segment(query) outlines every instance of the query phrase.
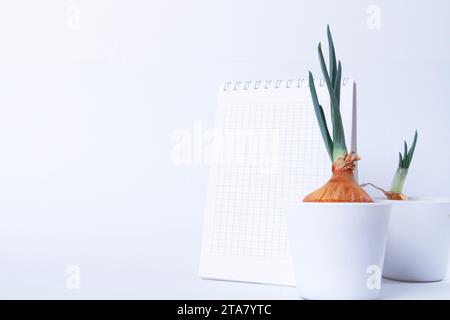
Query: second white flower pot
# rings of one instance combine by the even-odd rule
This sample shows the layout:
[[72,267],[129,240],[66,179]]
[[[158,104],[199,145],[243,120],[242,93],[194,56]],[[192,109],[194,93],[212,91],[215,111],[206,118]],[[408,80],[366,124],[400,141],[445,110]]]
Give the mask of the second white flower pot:
[[450,199],[426,198],[417,198],[412,197],[407,201],[385,201],[393,204],[387,245],[383,276],[390,279],[415,282],[430,282],[444,280],[447,270],[450,234]]
[[374,299],[378,297],[380,290],[384,255],[390,214],[391,204],[382,202],[375,203],[300,203],[290,206],[287,213],[288,231],[289,241],[294,263],[298,290],[301,297],[309,299]]

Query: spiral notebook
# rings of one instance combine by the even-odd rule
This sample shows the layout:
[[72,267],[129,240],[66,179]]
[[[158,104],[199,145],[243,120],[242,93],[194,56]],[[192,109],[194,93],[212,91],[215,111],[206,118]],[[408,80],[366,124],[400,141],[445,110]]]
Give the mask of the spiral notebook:
[[[202,278],[286,285],[295,286],[295,280],[288,241],[284,209],[287,204],[301,200],[308,193],[323,185],[331,177],[331,166],[316,119],[307,79],[226,82],[219,90],[215,129],[214,160],[210,167],[206,208],[203,231],[202,248],[199,274]],[[347,146],[356,152],[356,86],[353,80],[346,78],[342,81],[341,96],[341,111],[346,132]],[[323,80],[315,80],[319,100],[325,111],[328,122],[331,126],[328,91]]]

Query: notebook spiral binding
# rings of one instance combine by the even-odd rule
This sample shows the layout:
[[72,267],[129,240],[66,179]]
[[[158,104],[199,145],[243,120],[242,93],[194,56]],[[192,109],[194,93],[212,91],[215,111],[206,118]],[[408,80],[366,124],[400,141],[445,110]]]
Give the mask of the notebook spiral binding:
[[[226,81],[223,87],[223,91],[234,90],[249,90],[268,89],[272,88],[277,89],[282,87],[287,88],[295,87],[300,88],[304,86],[309,86],[305,78],[299,78],[301,79],[279,80],[264,80],[232,81]],[[349,78],[346,77],[342,79],[342,84],[343,86],[347,85]],[[323,78],[314,81],[319,81],[319,85],[322,86],[326,84]]]

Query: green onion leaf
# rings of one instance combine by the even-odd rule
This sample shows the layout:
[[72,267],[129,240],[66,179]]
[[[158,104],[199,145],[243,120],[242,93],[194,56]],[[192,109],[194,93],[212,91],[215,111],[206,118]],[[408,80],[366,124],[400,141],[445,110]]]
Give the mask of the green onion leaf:
[[333,40],[332,37],[329,25],[327,25],[327,33],[329,48],[329,62],[330,74],[331,82],[334,88],[336,81],[336,71],[337,73],[336,66],[336,57]]
[[317,120],[319,124],[320,130],[329,156],[332,162],[333,160],[333,142],[330,135],[327,124],[323,108],[319,103],[312,73],[309,71],[309,85],[312,99]]
[[330,79],[327,68],[325,62],[321,46],[321,43],[319,43],[318,48],[319,61],[321,66],[322,73],[329,92],[331,105],[332,107],[336,107],[339,104],[337,100],[336,96],[334,92],[334,88],[332,87]]
[[410,166],[414,153],[416,146],[418,135],[417,131],[416,129],[414,137],[413,142],[409,150],[408,149],[408,145],[406,141],[404,141],[404,154],[399,153],[400,155],[400,161],[398,166],[399,168],[408,169]]
[[404,151],[403,158],[404,156],[403,165],[402,163],[403,167],[403,168],[407,168],[408,166],[408,150],[407,143],[408,142],[404,141]]
[[408,169],[409,167],[413,157],[417,141],[418,135],[418,133],[416,129],[412,145],[407,156],[408,158]]
[[339,102],[337,98],[331,83],[325,63],[320,42],[318,46],[318,51],[319,59],[324,79],[330,96],[331,114],[333,129],[333,145],[334,147],[333,152],[333,156],[334,162],[338,158],[344,156],[347,152],[347,150],[345,142],[345,138],[342,120],[340,112]]
[[327,32],[329,48],[330,74],[328,71],[323,54],[320,42],[318,45],[318,52],[319,60],[322,72],[328,91],[330,99],[330,106],[332,126],[332,137],[331,137],[327,127],[322,106],[319,103],[316,92],[313,77],[310,71],[309,76],[310,88],[316,115],[328,153],[332,161],[333,162],[340,158],[344,157],[348,153],[345,140],[344,128],[340,111],[340,91],[342,72],[342,66],[340,62],[336,66],[336,58],[333,40],[329,26],[327,26]]

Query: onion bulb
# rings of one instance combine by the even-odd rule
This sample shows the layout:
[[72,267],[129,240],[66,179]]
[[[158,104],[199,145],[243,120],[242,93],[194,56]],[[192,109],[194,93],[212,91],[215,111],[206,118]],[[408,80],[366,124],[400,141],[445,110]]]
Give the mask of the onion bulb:
[[303,201],[306,202],[374,202],[365,190],[357,184],[354,178],[355,161],[361,160],[356,154],[351,154],[336,160],[332,166],[332,177],[324,186],[306,196]]

